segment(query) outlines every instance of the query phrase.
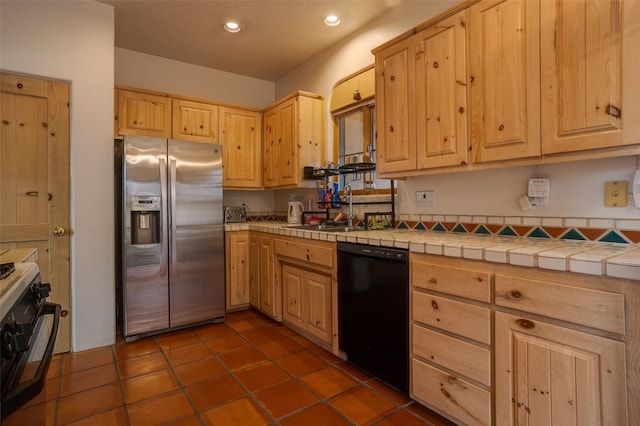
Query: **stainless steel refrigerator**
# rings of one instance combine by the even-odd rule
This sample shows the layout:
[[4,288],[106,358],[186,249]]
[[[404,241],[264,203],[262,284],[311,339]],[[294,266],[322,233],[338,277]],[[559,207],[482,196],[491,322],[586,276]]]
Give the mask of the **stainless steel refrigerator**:
[[224,321],[225,293],[222,169],[222,149],[220,145],[180,141],[138,136],[125,136],[124,141],[116,141],[115,149],[116,223],[117,314],[123,336],[128,341],[144,336],[199,323]]

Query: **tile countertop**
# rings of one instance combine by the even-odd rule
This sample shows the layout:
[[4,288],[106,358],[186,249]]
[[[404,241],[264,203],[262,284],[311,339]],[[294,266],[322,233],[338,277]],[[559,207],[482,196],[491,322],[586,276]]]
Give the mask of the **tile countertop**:
[[0,263],[11,262],[17,263],[30,262],[37,262],[38,256],[37,249],[33,248],[22,248],[18,249],[0,249]]
[[634,280],[640,280],[640,245],[562,240],[529,239],[516,237],[461,234],[398,229],[346,232],[331,232],[290,229],[288,224],[280,222],[245,222],[225,225],[225,231],[250,230],[280,235],[334,242],[347,242],[407,249],[411,252],[446,256],[562,271],[566,271]]

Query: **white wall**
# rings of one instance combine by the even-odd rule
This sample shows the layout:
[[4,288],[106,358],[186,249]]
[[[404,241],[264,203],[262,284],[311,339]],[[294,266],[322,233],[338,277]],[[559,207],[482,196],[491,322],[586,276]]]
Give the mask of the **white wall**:
[[115,48],[115,84],[205,99],[247,107],[262,108],[274,102],[275,98],[275,83],[194,65],[120,48]]
[[0,1],[1,27],[0,66],[3,70],[62,80],[71,81],[71,223],[73,228],[71,273],[72,287],[72,350],[76,351],[111,344],[115,339],[115,319],[113,197],[113,140],[112,136],[114,47],[114,13],[110,6],[85,0],[77,1]]
[[[397,211],[402,214],[420,215],[425,214],[520,216],[608,218],[640,218],[640,209],[634,207],[631,198],[627,208],[604,208],[604,181],[625,180],[631,182],[636,166],[636,157],[614,159],[576,162],[553,165],[481,171],[414,177],[398,183]],[[457,0],[421,2],[415,1],[402,2],[392,11],[379,19],[375,20],[362,30],[310,60],[276,82],[276,97],[279,98],[299,88],[324,95],[328,119],[326,132],[329,157],[333,155],[333,132],[328,108],[333,87],[337,81],[373,63],[375,57],[369,52],[375,47],[407,31],[457,3]],[[547,177],[551,179],[551,195],[548,206],[526,211],[520,209],[516,199],[526,194],[526,182],[529,177]],[[415,194],[417,190],[436,190],[436,207],[416,207]]]

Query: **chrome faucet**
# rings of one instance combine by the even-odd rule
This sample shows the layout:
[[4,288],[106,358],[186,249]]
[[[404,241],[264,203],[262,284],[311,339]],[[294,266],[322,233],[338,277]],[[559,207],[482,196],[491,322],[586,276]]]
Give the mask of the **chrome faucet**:
[[347,183],[344,190],[345,192],[345,196],[349,196],[349,206],[348,223],[348,227],[353,227],[353,219],[355,219],[355,216],[353,212],[353,198],[352,189],[349,183]]

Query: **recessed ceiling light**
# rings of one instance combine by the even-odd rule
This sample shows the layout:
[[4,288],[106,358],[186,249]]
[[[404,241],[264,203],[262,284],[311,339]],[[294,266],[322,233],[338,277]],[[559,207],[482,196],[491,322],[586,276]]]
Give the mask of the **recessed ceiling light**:
[[341,19],[339,16],[333,15],[331,15],[324,18],[323,23],[328,26],[336,26],[340,24],[341,23]]
[[240,26],[238,23],[230,21],[224,24],[224,29],[229,32],[231,33],[235,33],[240,32],[242,28]]

